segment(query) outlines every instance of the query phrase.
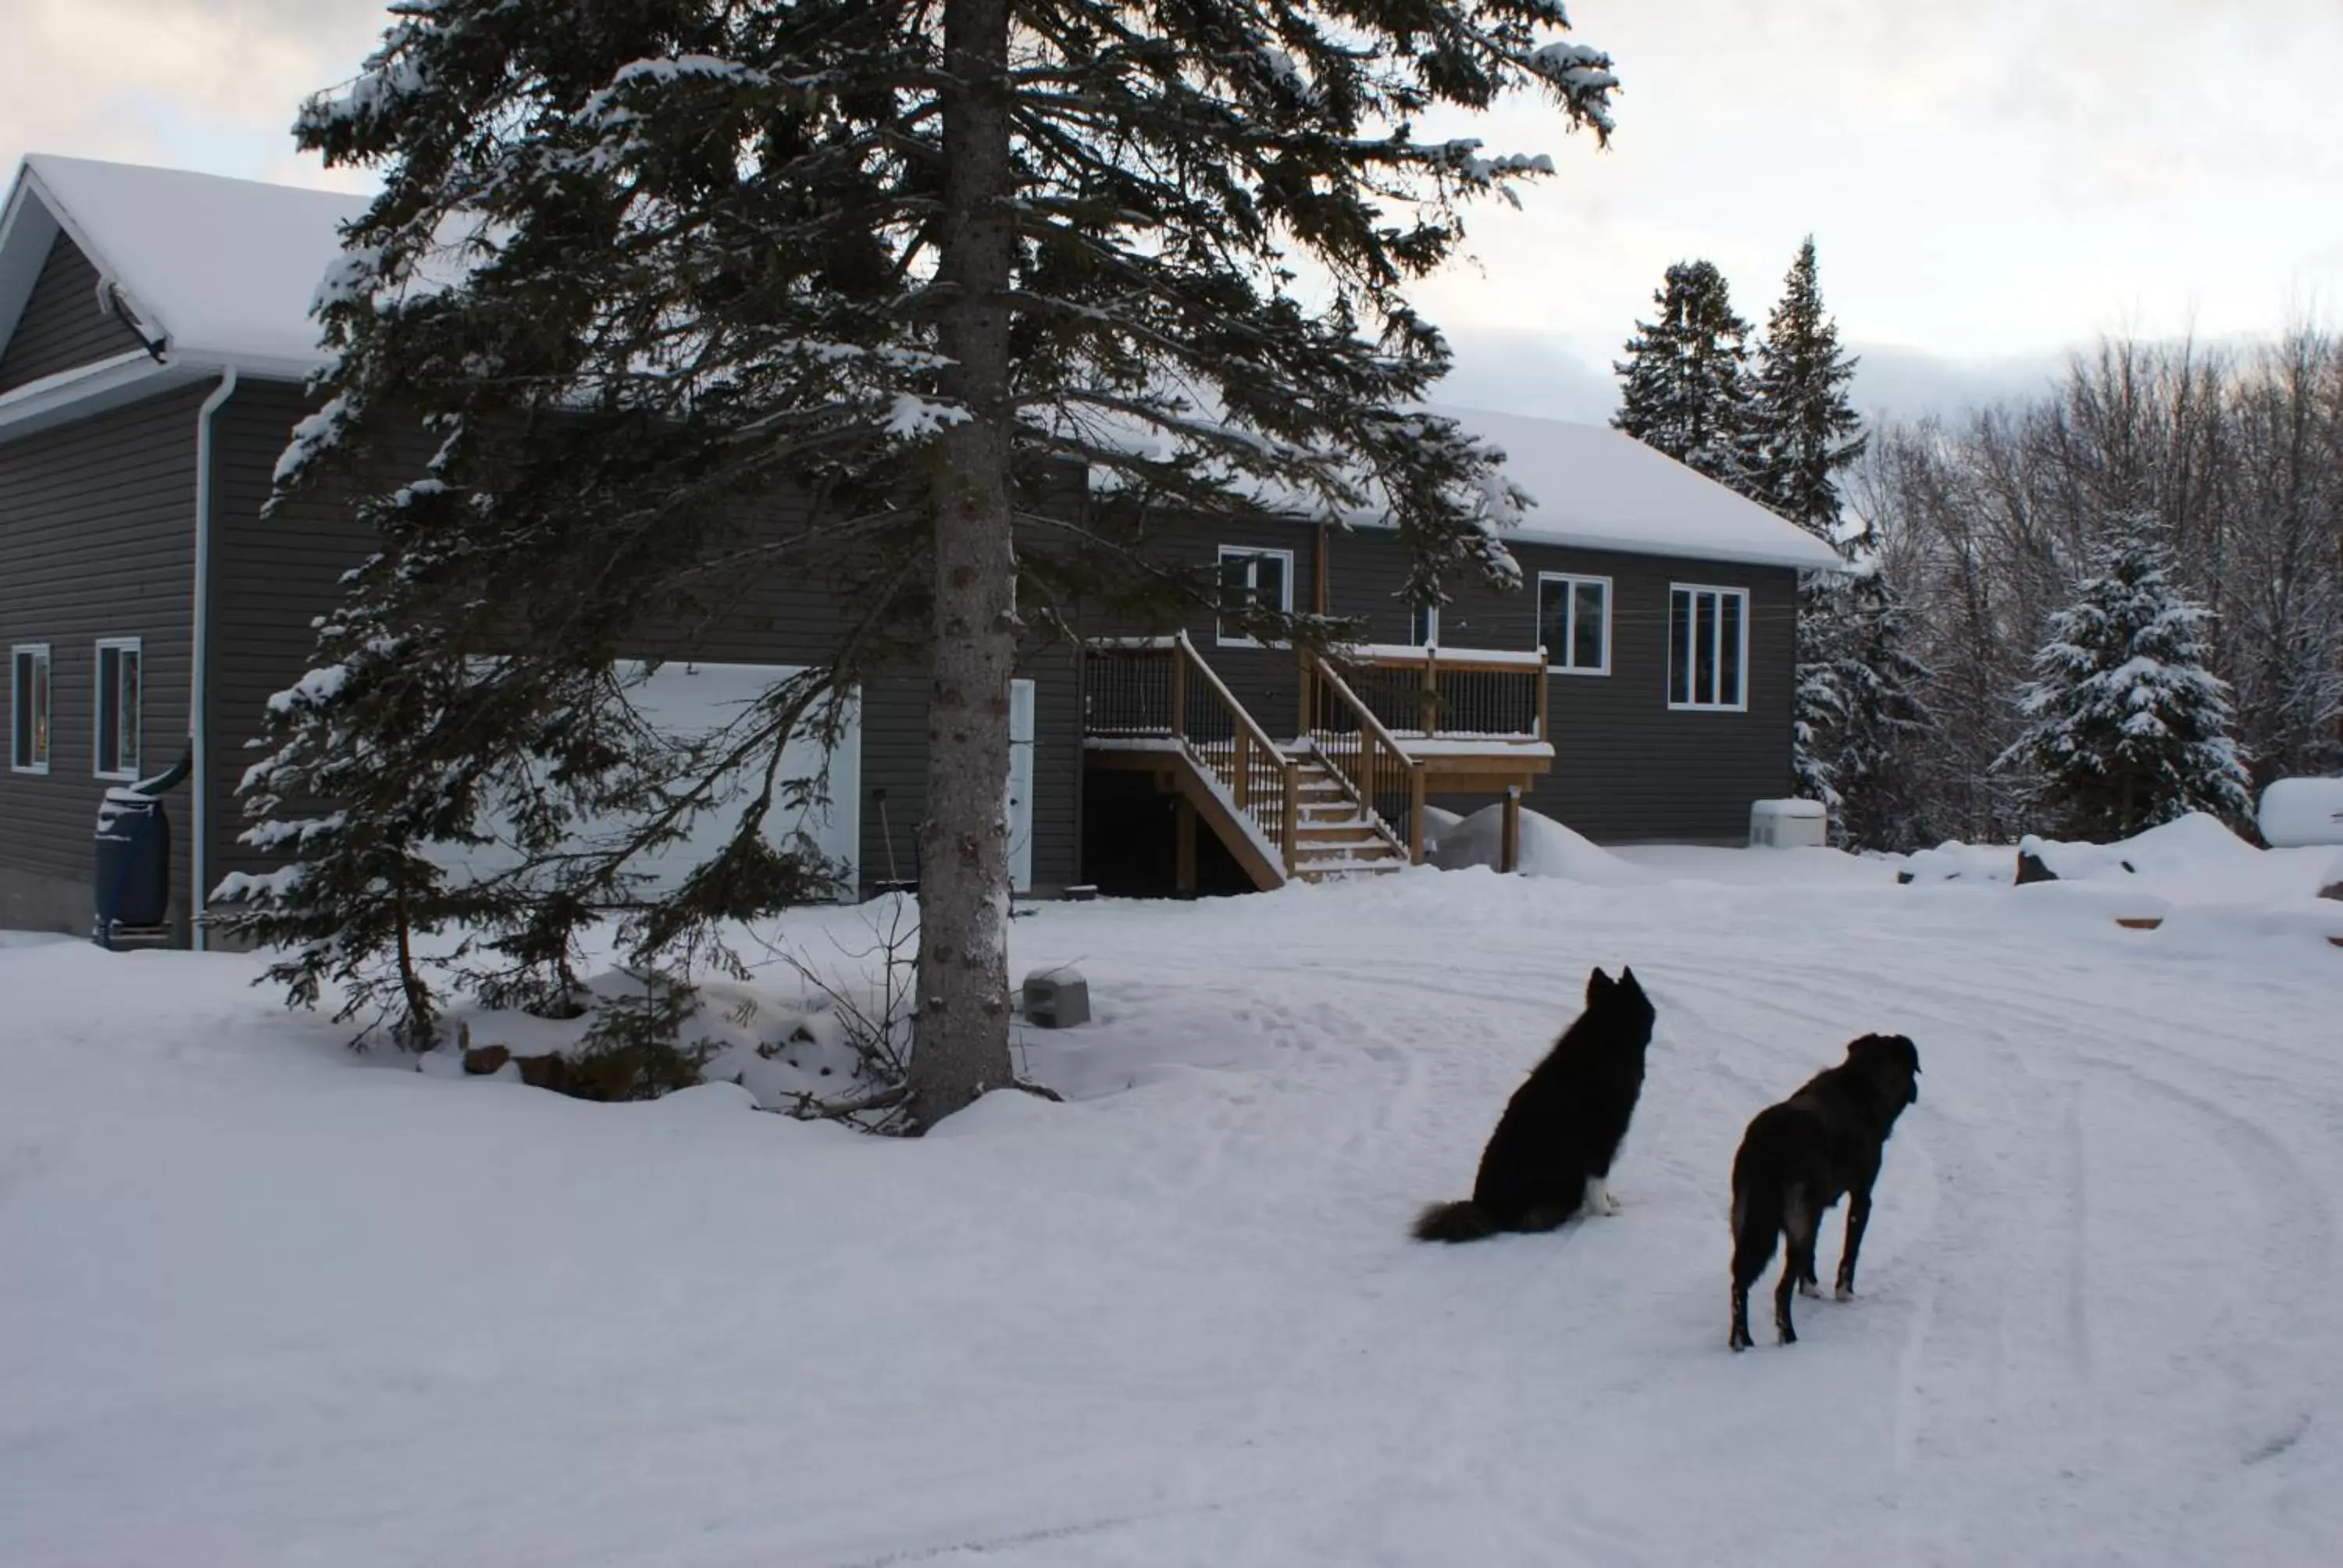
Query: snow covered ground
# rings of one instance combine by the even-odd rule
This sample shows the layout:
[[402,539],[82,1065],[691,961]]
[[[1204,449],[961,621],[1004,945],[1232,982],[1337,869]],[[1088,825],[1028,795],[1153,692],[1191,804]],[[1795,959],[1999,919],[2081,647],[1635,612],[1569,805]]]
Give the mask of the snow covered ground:
[[[104,954],[72,941],[0,943],[0,1563],[29,1568],[137,1564],[1103,1565],[2328,1563],[2343,1558],[2343,905],[2176,899],[2161,930],[2123,930],[2090,900],[1967,880],[1896,887],[1891,866],[1831,855],[1639,851],[1621,886],[1439,870],[1206,903],[1055,905],[1014,923],[1017,966],[1074,961],[1092,985],[1094,1026],[1027,1037],[1031,1071],[1072,1101],[997,1094],[922,1142],[880,1141],[751,1111],[722,1083],[649,1105],[601,1106],[346,1053],[328,1025],[278,1013],[245,958]],[[1923,1050],[1922,1097],[1891,1144],[1856,1302],[1805,1304],[1799,1346],[1726,1352],[1725,1173],[1745,1120],[1871,1029],[1908,1031]],[[1404,1239],[1418,1204],[1463,1194],[1502,1101],[1574,1010],[1589,965],[1633,962],[1661,1010],[1644,1104],[1614,1180],[1625,1211],[1555,1234],[1437,1250]]]

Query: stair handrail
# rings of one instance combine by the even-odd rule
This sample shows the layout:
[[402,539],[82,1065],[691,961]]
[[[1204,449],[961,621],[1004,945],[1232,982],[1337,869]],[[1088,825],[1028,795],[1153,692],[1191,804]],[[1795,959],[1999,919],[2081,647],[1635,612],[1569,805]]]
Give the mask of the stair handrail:
[[[1299,803],[1298,761],[1287,749],[1279,746],[1232,693],[1195,646],[1184,628],[1171,639],[1174,657],[1183,674],[1190,669],[1202,677],[1208,689],[1228,714],[1233,726],[1274,765],[1280,778],[1282,803],[1278,847],[1286,876],[1292,876],[1297,861]],[[1209,769],[1209,762],[1186,733],[1182,680],[1172,681],[1172,734],[1197,765]],[[1239,780],[1246,778],[1241,749],[1232,759],[1232,769]],[[1254,815],[1249,797],[1240,792],[1234,803],[1248,815]]]
[[1423,863],[1422,829],[1426,789],[1424,762],[1401,744],[1364,702],[1361,700],[1329,661],[1314,655],[1309,661],[1314,678],[1358,719],[1362,734],[1400,760],[1407,771],[1410,811],[1408,839],[1404,844],[1381,818],[1373,804],[1372,749],[1363,750],[1360,779],[1348,778],[1339,758],[1315,743],[1316,714],[1308,714],[1315,749],[1359,805],[1363,819],[1397,851],[1406,856],[1412,865]]

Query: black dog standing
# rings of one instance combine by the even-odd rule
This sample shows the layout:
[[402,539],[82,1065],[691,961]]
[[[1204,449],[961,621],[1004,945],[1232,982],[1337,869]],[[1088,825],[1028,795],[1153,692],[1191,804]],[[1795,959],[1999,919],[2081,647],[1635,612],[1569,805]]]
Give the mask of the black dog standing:
[[1462,1242],[1508,1231],[1552,1231],[1583,1211],[1617,1211],[1607,1188],[1607,1175],[1631,1121],[1642,1087],[1655,1011],[1629,968],[1614,981],[1598,968],[1588,978],[1585,1009],[1512,1098],[1484,1150],[1471,1201],[1432,1204],[1420,1215],[1413,1231],[1418,1240]]
[[1780,1343],[1795,1342],[1790,1302],[1794,1288],[1819,1295],[1814,1257],[1821,1216],[1845,1195],[1850,1200],[1835,1294],[1843,1301],[1853,1293],[1856,1262],[1885,1143],[1902,1110],[1916,1101],[1919,1062],[1916,1044],[1906,1037],[1870,1034],[1850,1043],[1844,1063],[1816,1075],[1789,1099],[1759,1113],[1749,1125],[1734,1162],[1731,1222],[1735,1240],[1730,1344],[1735,1352],[1753,1345],[1747,1322],[1747,1293],[1770,1261],[1777,1232],[1786,1240],[1787,1254],[1775,1293],[1775,1322]]

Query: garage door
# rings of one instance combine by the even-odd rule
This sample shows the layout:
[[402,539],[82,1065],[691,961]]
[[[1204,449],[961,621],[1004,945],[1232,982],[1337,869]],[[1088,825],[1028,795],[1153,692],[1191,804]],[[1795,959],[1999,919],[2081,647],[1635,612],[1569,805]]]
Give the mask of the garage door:
[[[772,685],[799,672],[802,667],[736,664],[670,663],[644,678],[638,664],[618,665],[619,678],[635,680],[629,694],[638,712],[654,732],[682,744],[705,738],[735,720]],[[860,881],[860,701],[850,698],[843,734],[828,767],[828,801],[793,809],[777,798],[763,824],[768,841],[785,847],[802,830],[821,852],[848,869],[840,896],[853,899]],[[679,839],[644,853],[628,868],[642,876],[642,893],[654,896],[673,891],[693,868],[710,859],[735,830],[742,804],[762,779],[744,775],[720,783],[707,805],[688,819]],[[518,851],[501,840],[490,845],[443,849],[432,858],[458,875],[488,876],[519,864]],[[786,748],[779,779],[811,778],[819,772],[824,760],[818,743],[800,737]],[[581,844],[605,841],[626,824],[582,822],[576,837]]]

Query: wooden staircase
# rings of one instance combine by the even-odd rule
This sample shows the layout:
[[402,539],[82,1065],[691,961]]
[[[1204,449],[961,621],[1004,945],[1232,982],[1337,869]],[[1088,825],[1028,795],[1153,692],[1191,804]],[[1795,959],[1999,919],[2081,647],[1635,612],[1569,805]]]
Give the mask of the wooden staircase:
[[1092,641],[1084,663],[1084,745],[1089,766],[1147,771],[1159,790],[1180,797],[1175,858],[1179,887],[1194,890],[1196,824],[1207,825],[1259,888],[1392,871],[1421,862],[1428,780],[1460,794],[1497,793],[1507,802],[1504,866],[1514,863],[1520,796],[1553,756],[1544,734],[1547,667],[1543,648],[1521,653],[1362,648],[1337,658],[1302,652],[1298,672],[1302,735],[1280,744],[1242,706],[1184,632],[1173,636]]
[[[1208,826],[1259,889],[1272,890],[1292,881],[1393,872],[1421,859],[1419,842],[1411,843],[1375,804],[1372,769],[1363,773],[1343,756],[1323,750],[1307,738],[1282,746],[1262,730],[1183,634],[1093,645],[1085,745],[1091,766],[1144,769],[1182,799],[1176,855],[1182,887],[1193,886],[1195,824]],[[1410,761],[1386,739],[1383,771],[1408,778]],[[1364,723],[1382,729],[1362,708]],[[1412,799],[1421,806],[1421,779]]]
[[[1383,873],[1401,869],[1412,862],[1408,849],[1393,830],[1364,809],[1341,773],[1308,749],[1287,752],[1295,775],[1296,824],[1291,853],[1284,869],[1287,876],[1315,882],[1340,876]],[[1214,772],[1226,784],[1228,778],[1215,762]]]

